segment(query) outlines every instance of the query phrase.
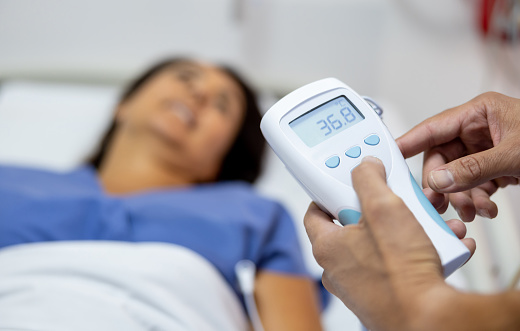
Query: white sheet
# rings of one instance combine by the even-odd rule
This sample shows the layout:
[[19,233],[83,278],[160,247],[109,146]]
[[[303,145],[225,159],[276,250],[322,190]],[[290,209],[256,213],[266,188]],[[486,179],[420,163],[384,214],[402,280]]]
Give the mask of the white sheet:
[[157,243],[89,242],[55,242],[20,245],[0,250],[0,330],[63,331],[90,331],[121,330],[130,331],[155,330],[248,330],[248,323],[239,300],[216,268],[198,254],[180,246]]

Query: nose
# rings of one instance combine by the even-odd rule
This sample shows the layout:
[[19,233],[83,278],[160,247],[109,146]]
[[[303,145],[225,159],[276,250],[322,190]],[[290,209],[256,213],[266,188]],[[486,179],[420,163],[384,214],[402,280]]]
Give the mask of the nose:
[[194,105],[198,111],[204,108],[209,98],[209,90],[207,84],[204,80],[200,79],[199,80],[192,82],[189,91],[191,98],[191,99],[194,104]]

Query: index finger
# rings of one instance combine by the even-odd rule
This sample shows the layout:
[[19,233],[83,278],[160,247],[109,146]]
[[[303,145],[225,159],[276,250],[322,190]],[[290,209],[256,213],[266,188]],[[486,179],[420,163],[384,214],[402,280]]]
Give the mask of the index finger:
[[459,136],[460,134],[466,106],[464,105],[447,110],[436,115],[418,124],[409,131],[395,140],[402,153],[404,158],[409,158],[431,148],[451,141]]

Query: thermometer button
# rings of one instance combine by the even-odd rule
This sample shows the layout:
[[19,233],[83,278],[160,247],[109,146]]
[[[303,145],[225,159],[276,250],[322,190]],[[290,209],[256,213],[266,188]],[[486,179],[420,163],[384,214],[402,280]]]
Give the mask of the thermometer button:
[[340,160],[339,156],[332,156],[325,162],[326,166],[330,168],[335,168],[339,166]]
[[380,140],[379,136],[375,134],[369,136],[363,141],[368,145],[374,146],[378,144],[379,144]]
[[358,158],[361,154],[361,149],[359,146],[356,146],[352,147],[348,150],[345,153],[345,155],[351,158]]

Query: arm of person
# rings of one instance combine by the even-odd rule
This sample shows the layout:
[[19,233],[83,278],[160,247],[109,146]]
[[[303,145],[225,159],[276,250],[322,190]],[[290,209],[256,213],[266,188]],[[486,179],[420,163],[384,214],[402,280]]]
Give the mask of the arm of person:
[[[493,295],[470,294],[457,291],[444,281],[441,264],[434,247],[421,226],[404,203],[386,184],[384,165],[374,157],[368,157],[352,172],[353,184],[361,204],[362,216],[359,223],[342,227],[336,224],[313,203],[305,216],[305,226],[312,245],[315,258],[324,269],[323,283],[328,290],[342,300],[358,317],[365,326],[372,331],[409,331],[514,330],[520,330],[520,291],[511,291]],[[462,222],[453,220],[449,225],[460,239],[465,235],[465,227]],[[462,239],[472,253],[475,248],[473,239]]]
[[311,279],[305,277],[301,277],[265,271],[260,271],[255,284],[255,296],[260,317],[265,330],[284,330],[288,331],[293,330],[302,331],[321,330],[320,310],[316,285]]
[[423,183],[426,195],[439,212],[443,213],[451,202],[463,221],[472,221],[476,214],[489,218],[497,217],[498,208],[490,198],[500,187],[519,183],[520,173],[520,100],[497,93],[490,92],[481,95],[462,105],[445,111],[424,121],[396,140],[405,158],[424,152]]

